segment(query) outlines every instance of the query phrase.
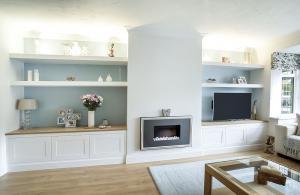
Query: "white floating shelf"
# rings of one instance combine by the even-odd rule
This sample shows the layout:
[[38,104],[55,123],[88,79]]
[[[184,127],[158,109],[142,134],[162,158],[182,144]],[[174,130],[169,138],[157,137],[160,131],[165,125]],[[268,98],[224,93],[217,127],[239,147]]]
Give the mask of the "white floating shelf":
[[239,84],[223,83],[202,83],[202,87],[205,88],[263,88],[263,85],[261,84]]
[[11,86],[15,86],[32,87],[127,87],[127,82],[105,82],[87,81],[15,81],[11,83]]
[[55,55],[33,54],[29,54],[13,53],[9,54],[10,58],[10,59],[19,61],[30,64],[73,64],[80,65],[78,64],[87,65],[127,65],[128,61],[128,57],[115,57],[85,56],[75,56],[59,55]]
[[265,69],[263,68],[266,66],[259,64],[250,64],[234,63],[228,63],[212,62],[203,62],[202,65],[205,66],[212,66],[228,68],[234,68],[246,70]]

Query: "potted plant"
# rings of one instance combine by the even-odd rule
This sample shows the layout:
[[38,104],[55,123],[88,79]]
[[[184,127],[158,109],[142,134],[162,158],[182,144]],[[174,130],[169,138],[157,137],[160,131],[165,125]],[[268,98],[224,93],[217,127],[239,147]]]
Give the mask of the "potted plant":
[[98,106],[99,108],[103,103],[103,99],[102,97],[95,94],[87,94],[82,96],[81,95],[81,99],[84,106],[88,108],[88,127],[94,127],[95,125],[95,112]]

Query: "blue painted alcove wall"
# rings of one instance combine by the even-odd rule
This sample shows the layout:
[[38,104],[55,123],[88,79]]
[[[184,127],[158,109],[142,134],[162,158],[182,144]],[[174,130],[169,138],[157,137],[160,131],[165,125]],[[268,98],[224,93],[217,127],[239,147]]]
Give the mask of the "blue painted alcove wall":
[[[37,99],[38,103],[38,109],[32,112],[32,127],[43,127],[56,126],[56,120],[58,111],[65,108],[71,108],[78,112],[82,112],[82,120],[80,121],[80,125],[87,126],[87,109],[82,104],[80,98],[81,95],[89,93],[95,93],[102,96],[104,99],[104,103],[102,107],[97,109],[95,117],[96,124],[100,123],[104,119],[108,119],[111,124],[126,124],[127,102],[127,87],[25,87],[24,93],[24,97]],[[38,69],[40,74],[40,81],[51,81],[55,80],[60,81],[65,81],[67,76],[75,76],[77,81],[97,81],[100,73],[105,80],[108,73],[112,76],[113,81],[127,81],[127,66],[108,66],[86,65],[54,65],[50,64],[48,65],[26,64],[24,74],[25,72],[24,78],[27,78],[27,70]]]
[[[211,107],[211,103],[213,99],[214,93],[252,93],[252,102],[254,98],[253,91],[253,89],[235,88],[203,88],[202,93],[202,120],[205,121],[209,121],[213,119],[213,111]],[[223,68],[215,67],[211,66],[213,67],[204,67],[203,70],[202,76],[203,82],[207,82],[205,81],[210,78],[214,78],[218,81],[216,82],[225,83],[232,83],[232,78],[234,77],[245,76],[248,81],[250,80],[250,72],[245,70],[239,70],[232,68]]]

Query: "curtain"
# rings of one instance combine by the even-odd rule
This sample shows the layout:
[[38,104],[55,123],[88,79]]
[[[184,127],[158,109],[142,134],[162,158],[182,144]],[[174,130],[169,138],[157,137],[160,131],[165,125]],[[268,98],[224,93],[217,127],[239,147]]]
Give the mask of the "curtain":
[[271,65],[271,69],[276,70],[276,69],[286,71],[296,70],[300,70],[300,54],[284,53],[279,52],[275,52],[272,54]]

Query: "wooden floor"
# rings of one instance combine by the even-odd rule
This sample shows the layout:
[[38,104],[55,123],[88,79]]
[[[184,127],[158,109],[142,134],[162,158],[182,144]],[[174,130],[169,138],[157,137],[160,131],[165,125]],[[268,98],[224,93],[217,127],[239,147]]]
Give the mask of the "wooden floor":
[[207,159],[216,159],[228,157],[232,157],[250,155],[258,155],[263,157],[283,164],[289,167],[300,171],[300,165],[298,161],[287,159],[277,156],[265,154],[260,151],[254,151],[250,152],[231,153],[227,154],[204,156],[195,158],[178,160],[156,162],[152,163],[135,164],[127,165],[120,165],[98,166],[79,168],[59,169],[53,170],[35,171],[14,173],[10,173],[0,177],[0,195],[13,194],[20,194],[24,195],[31,194],[49,194],[53,195],[62,194],[70,194],[74,195],[81,194],[119,194],[123,195],[132,194],[159,194],[148,171],[148,166],[155,165],[177,163],[197,161]]

